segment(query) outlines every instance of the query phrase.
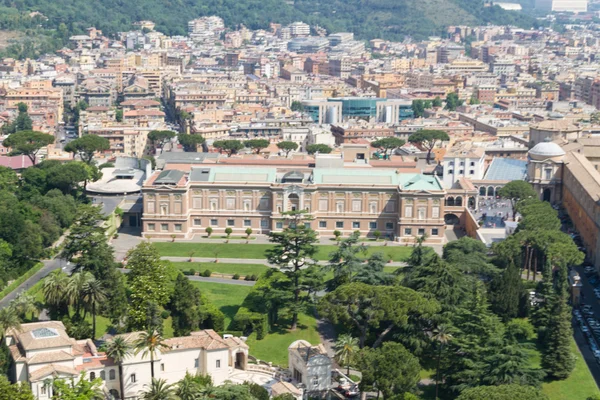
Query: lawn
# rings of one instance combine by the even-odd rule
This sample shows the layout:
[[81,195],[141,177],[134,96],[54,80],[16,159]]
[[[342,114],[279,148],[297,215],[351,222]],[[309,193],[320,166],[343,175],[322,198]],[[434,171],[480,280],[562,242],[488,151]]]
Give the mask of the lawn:
[[[189,257],[193,251],[195,257],[261,259],[265,259],[265,251],[273,247],[273,245],[267,244],[214,243],[194,243],[164,242],[154,242],[161,256],[182,257]],[[393,246],[370,246],[368,249],[368,255],[377,252],[382,252],[394,261],[404,261],[411,253],[413,247]],[[334,245],[320,245],[315,256],[316,260],[325,260],[329,259],[329,254],[338,248]]]
[[594,379],[589,370],[587,365],[574,340],[571,341],[571,350],[576,356],[576,363],[575,368],[570,377],[562,381],[556,381],[548,383],[544,383],[542,387],[543,392],[549,397],[549,400],[583,400],[590,396],[600,394],[600,391]]
[[182,271],[188,271],[192,269],[198,272],[202,272],[208,269],[213,273],[232,274],[238,274],[242,276],[253,275],[259,275],[266,271],[269,267],[262,264],[242,264],[220,263],[210,263],[188,262],[174,262],[172,264]]
[[231,285],[209,282],[204,282],[192,281],[191,283],[198,287],[203,294],[216,306],[225,314],[225,329],[227,330],[238,309],[252,288],[251,286]]
[[247,342],[250,354],[258,359],[271,362],[275,365],[286,367],[288,366],[288,353],[287,349],[294,341],[302,339],[307,341],[314,345],[319,345],[320,339],[316,325],[316,319],[312,316],[305,314],[299,314],[298,330],[292,331],[288,329],[289,325],[285,325],[275,331],[268,334],[261,340],[256,340],[256,334],[254,333],[249,336]]

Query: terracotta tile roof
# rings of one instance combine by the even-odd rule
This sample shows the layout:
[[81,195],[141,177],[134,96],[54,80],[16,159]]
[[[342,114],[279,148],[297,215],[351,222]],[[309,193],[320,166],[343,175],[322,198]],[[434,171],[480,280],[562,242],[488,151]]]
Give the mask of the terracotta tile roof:
[[464,177],[460,177],[458,181],[460,185],[463,189],[470,190],[476,190],[470,179],[468,179]]
[[93,107],[89,107],[84,111],[95,112],[104,112],[109,110],[109,108],[104,106],[91,106]]
[[96,357],[84,357],[84,363],[75,367],[78,372],[96,369],[101,369],[107,367],[114,366],[115,364],[112,358],[107,357],[105,353],[100,353],[100,355]]
[[285,394],[291,394],[295,396],[298,396],[302,394],[300,390],[290,383],[283,381],[282,381],[275,383],[271,388],[271,393],[273,397]]
[[9,345],[9,350],[14,361],[14,362],[25,361],[26,361],[26,358],[17,345],[11,345],[10,347]]
[[227,345],[231,348],[240,347],[248,349],[248,345],[244,341],[237,337],[232,337],[230,338],[224,339]]
[[31,161],[27,156],[23,155],[17,156],[0,156],[0,166],[8,167],[14,170],[22,169],[27,168],[33,165]]
[[121,103],[121,106],[133,106],[137,108],[138,107],[156,107],[160,106],[160,103],[154,100],[129,100]]
[[172,338],[164,341],[171,349],[166,351],[172,350],[187,349],[200,348],[208,350],[227,349],[229,348],[228,344],[213,330],[205,330],[201,331],[193,332],[189,336]]
[[127,111],[124,113],[124,117],[130,117],[149,116],[165,116],[165,113],[161,111],[157,110],[145,109],[134,109],[136,110]]
[[[73,343],[71,338],[67,335],[63,324],[59,321],[48,321],[46,322],[41,322],[25,324],[21,325],[21,329],[19,330],[12,329],[7,332],[7,336],[13,336],[25,351],[26,350],[47,349],[55,347],[62,347],[71,346]],[[32,332],[37,330],[51,330],[55,335],[35,338]]]
[[74,359],[74,356],[65,351],[54,351],[50,352],[44,352],[35,354],[27,359],[27,365],[38,364],[44,364],[56,362],[69,361]]
[[31,382],[38,381],[50,375],[59,374],[64,374],[68,375],[77,376],[78,372],[74,369],[69,367],[59,365],[51,364],[41,368],[30,373],[29,376]]

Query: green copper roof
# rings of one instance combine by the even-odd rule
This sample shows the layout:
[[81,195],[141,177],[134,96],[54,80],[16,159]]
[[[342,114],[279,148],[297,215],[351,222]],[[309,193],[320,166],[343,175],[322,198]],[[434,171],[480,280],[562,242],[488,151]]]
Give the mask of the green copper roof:
[[433,175],[413,174],[400,174],[400,183],[401,189],[406,190],[427,190],[425,191],[433,190],[442,190],[440,183]]

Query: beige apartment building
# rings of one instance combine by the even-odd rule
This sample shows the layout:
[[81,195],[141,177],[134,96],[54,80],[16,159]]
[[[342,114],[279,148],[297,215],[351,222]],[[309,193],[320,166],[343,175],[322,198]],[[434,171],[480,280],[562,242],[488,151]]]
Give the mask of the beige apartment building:
[[101,126],[91,126],[87,128],[87,133],[97,135],[108,139],[110,144],[110,149],[103,154],[112,157],[125,155],[135,157],[141,157],[146,154],[149,154],[151,147],[149,143],[148,136],[149,132],[159,128],[151,127],[142,127],[130,125],[119,124]]
[[59,88],[53,88],[51,80],[45,80],[43,81],[33,81],[25,82],[22,87],[11,89],[7,89],[4,97],[7,107],[17,106],[18,103],[23,103],[27,105],[31,111],[33,109],[35,104],[48,103],[56,104],[58,114],[57,116],[59,121],[62,121],[64,109],[63,91]]
[[306,223],[321,235],[332,235],[336,229],[346,236],[355,231],[371,236],[378,230],[386,237],[404,243],[413,243],[416,237],[427,233],[429,243],[445,243],[444,202],[445,191],[437,178],[416,173],[403,174],[391,169],[336,167],[344,164],[340,156],[329,156],[324,162],[328,167],[317,160],[317,168],[233,167],[212,165],[191,167],[190,172],[174,169],[158,171],[143,185],[143,236],[148,237],[169,237],[189,238],[196,234],[204,234],[206,228],[211,227],[215,233],[221,234],[230,227],[235,235],[243,235],[247,228],[262,234],[282,230],[285,225],[285,211],[306,210],[314,219]]

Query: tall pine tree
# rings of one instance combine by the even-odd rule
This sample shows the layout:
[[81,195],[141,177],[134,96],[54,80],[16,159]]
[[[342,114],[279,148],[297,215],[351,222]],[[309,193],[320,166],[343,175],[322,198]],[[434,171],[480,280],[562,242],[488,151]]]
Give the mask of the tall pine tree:
[[575,366],[575,359],[570,348],[573,332],[571,322],[571,313],[564,297],[555,296],[553,300],[555,303],[553,310],[548,320],[548,325],[542,352],[542,365],[549,377],[559,380],[566,379],[571,373]]
[[502,318],[503,321],[506,322],[513,318],[518,317],[520,301],[524,290],[521,278],[521,271],[511,262],[508,267],[499,275],[494,278],[490,285],[489,297],[492,311]]

